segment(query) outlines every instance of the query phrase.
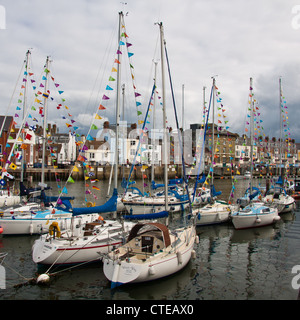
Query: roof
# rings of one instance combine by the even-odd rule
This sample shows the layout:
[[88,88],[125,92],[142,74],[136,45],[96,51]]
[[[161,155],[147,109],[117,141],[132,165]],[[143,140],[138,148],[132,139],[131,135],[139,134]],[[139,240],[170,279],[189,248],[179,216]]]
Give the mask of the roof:
[[6,116],[6,119],[5,118],[5,116],[0,116],[0,128],[2,128],[2,126],[4,119],[5,119],[4,128],[3,126],[3,131],[9,131],[11,123],[12,123],[13,119],[13,117],[11,116]]
[[[161,231],[162,231],[163,235],[164,242],[166,247],[170,245],[171,243],[169,232],[169,231],[166,225],[159,223],[138,223],[132,228],[127,241],[128,242],[137,236],[138,233],[142,227],[146,226],[150,226],[150,229],[153,229],[152,227],[154,227],[154,229],[157,229]],[[149,230],[149,229],[147,230],[148,232]]]

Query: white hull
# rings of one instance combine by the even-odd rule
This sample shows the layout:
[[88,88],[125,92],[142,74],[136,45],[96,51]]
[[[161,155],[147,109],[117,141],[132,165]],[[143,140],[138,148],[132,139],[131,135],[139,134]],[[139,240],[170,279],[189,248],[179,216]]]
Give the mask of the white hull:
[[[157,213],[163,211],[165,208],[165,202],[163,199],[149,198],[140,198],[140,199],[132,201],[127,201],[123,200],[123,204],[124,204],[129,214],[137,215],[138,214],[146,214]],[[168,202],[170,212],[177,212],[186,209],[189,205],[188,199],[187,201],[179,201],[174,197]]]
[[284,204],[284,208],[278,213],[285,213],[293,211],[296,207],[296,205],[295,200],[291,203]]
[[[34,262],[38,264],[53,265],[76,264],[90,262],[99,261],[101,255],[109,252],[124,243],[124,236],[121,222],[107,220],[106,224],[97,226],[88,236],[82,232],[83,228],[80,230],[76,230],[79,234],[73,234],[70,230],[63,232],[60,238],[53,239],[47,235],[42,236],[37,240],[35,242],[32,249],[32,257]],[[129,231],[134,224],[132,223],[125,222],[125,236]]]
[[269,204],[276,205],[278,209],[278,213],[285,213],[294,210],[295,206],[295,199],[289,195],[287,195],[283,189],[280,189],[281,194],[280,192],[279,196],[277,192],[277,194],[271,193],[264,197],[263,200],[266,204]]
[[15,196],[1,195],[0,198],[0,208],[8,207],[16,205],[20,203],[20,196]]
[[[60,229],[63,230],[71,227],[72,221],[72,213],[62,212],[58,211],[52,214],[48,209],[43,212],[38,212],[37,214],[17,215],[18,216],[13,215],[8,218],[0,218],[0,224],[3,229],[3,235],[24,235],[41,234],[49,232],[49,228],[52,222],[58,222]],[[98,216],[98,214],[90,214],[76,217],[74,221],[91,221],[95,220]]]
[[181,231],[176,231],[179,236],[180,240],[177,245],[172,245],[146,257],[136,255],[122,260],[122,256],[116,256],[112,251],[108,256],[103,259],[103,271],[108,280],[111,281],[111,287],[113,288],[120,285],[128,283],[136,283],[150,281],[162,278],[168,276],[177,272],[184,268],[190,260],[196,236],[195,228],[193,226]]
[[[262,211],[258,209],[259,207],[253,210],[249,210],[246,208],[251,208],[251,204],[250,206],[248,206],[242,210],[231,215],[233,225],[237,230],[242,229],[254,228],[261,227],[274,224],[275,223],[281,219],[278,215],[278,210],[275,208],[267,208],[270,210]],[[260,207],[262,207],[266,208],[265,206],[261,204]]]
[[196,226],[210,225],[215,224],[219,224],[227,222],[229,220],[231,209],[229,205],[228,205],[218,201],[211,205],[207,205],[200,209],[194,210],[193,211],[193,215],[197,216],[196,217]]

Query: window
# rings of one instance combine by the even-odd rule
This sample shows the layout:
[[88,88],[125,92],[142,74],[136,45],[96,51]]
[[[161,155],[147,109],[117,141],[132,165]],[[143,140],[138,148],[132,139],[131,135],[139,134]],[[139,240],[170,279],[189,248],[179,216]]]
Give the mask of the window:
[[95,157],[95,153],[90,153],[90,159],[94,159]]

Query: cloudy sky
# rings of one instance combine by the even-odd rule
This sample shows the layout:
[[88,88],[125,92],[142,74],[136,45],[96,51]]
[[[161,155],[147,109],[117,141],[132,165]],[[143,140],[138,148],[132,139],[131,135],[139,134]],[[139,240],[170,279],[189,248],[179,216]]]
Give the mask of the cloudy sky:
[[[287,106],[291,137],[300,142],[299,118],[300,96],[300,2],[287,0],[230,0],[226,1],[190,0],[129,0],[125,3],[117,0],[75,0],[71,1],[1,0],[0,26],[5,21],[5,29],[0,29],[0,113],[15,114],[16,104],[21,89],[19,76],[27,49],[31,49],[31,70],[37,78],[42,73],[47,55],[51,57],[51,73],[63,94],[72,116],[82,133],[86,133],[104,94],[113,65],[117,46],[118,12],[123,10],[125,14],[125,25],[132,52],[131,62],[134,67],[135,84],[139,93],[143,108],[147,106],[154,76],[154,61],[158,62],[157,78],[160,79],[159,27],[154,23],[162,21],[170,64],[177,109],[180,123],[183,104],[185,129],[192,123],[202,122],[203,89],[205,85],[207,102],[214,75],[225,107],[230,131],[241,134],[244,130],[249,91],[249,80],[252,76],[255,96],[259,104],[265,135],[279,138],[279,76],[282,80],[282,87]],[[125,119],[129,122],[137,122],[135,100],[124,95],[125,107]],[[61,133],[68,130],[59,110],[49,104],[49,121],[58,124]],[[125,85],[125,91],[130,96],[133,88],[128,68],[122,70],[122,81]],[[175,127],[173,105],[168,97],[167,112],[169,125]],[[108,108],[98,114],[114,123],[114,108]],[[162,116],[158,114],[157,124]],[[184,84],[184,97],[181,89]]]

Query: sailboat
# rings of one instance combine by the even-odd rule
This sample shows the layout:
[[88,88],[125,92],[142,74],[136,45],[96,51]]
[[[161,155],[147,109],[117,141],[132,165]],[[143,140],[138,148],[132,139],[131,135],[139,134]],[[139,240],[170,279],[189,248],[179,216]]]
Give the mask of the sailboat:
[[78,225],[74,224],[68,229],[56,235],[52,232],[41,237],[35,241],[32,250],[32,257],[34,262],[38,264],[60,265],[67,264],[75,264],[95,261],[99,261],[100,254],[106,253],[124,243],[126,237],[135,223],[121,219],[121,221],[116,220],[117,216],[118,182],[119,138],[119,118],[120,110],[119,106],[120,76],[119,63],[121,54],[120,45],[124,23],[123,18],[123,13],[119,12],[118,46],[116,64],[117,75],[116,110],[116,137],[114,167],[114,187],[113,194],[109,200],[102,206],[72,208],[71,210],[74,217],[82,215],[97,213],[97,214],[110,212],[115,214],[115,219],[109,220],[99,216],[90,223]]
[[273,186],[267,191],[263,201],[268,204],[272,203],[273,205],[277,206],[279,214],[289,212],[293,210],[296,206],[295,199],[285,191],[287,190],[284,187],[283,171],[282,156],[282,118],[283,99],[282,88],[282,82],[280,77],[279,79],[279,98],[280,120],[280,146],[279,150],[280,154],[280,175],[274,186]]
[[[253,201],[249,200],[249,204],[243,207],[239,207],[239,209],[231,214],[232,223],[236,229],[246,229],[250,228],[261,227],[273,224],[280,220],[280,218],[278,215],[278,209],[272,206],[267,205],[261,201]],[[250,186],[249,195],[253,194],[252,180],[253,176],[253,148],[254,144],[253,137],[254,132],[253,123],[254,100],[253,97],[253,81],[250,77],[250,94],[251,100],[250,107],[251,113],[250,117],[251,121],[250,132],[251,143],[250,144],[251,149],[250,154]]]
[[[132,229],[125,244],[105,255],[102,257],[104,274],[111,283],[111,288],[130,283],[135,283],[149,281],[168,276],[177,272],[186,266],[192,257],[194,244],[196,240],[196,233],[194,224],[172,230],[165,224],[154,222],[146,222],[144,223],[137,223]],[[165,44],[162,22],[160,25],[161,57],[163,96],[164,143],[166,143],[166,109],[164,89],[164,61],[163,48]],[[167,179],[166,152],[164,153],[165,163],[164,177],[165,201],[165,211],[168,211],[167,190]]]
[[[179,187],[179,179],[173,179],[167,182],[167,188],[165,188],[165,184],[157,184],[154,180],[154,171],[153,152],[152,154],[152,160],[151,175],[152,179],[151,188],[153,192],[151,195],[140,192],[138,197],[136,192],[134,197],[132,193],[128,193],[128,185],[125,190],[124,194],[121,200],[126,209],[127,213],[126,218],[135,219],[145,219],[158,218],[164,215],[163,210],[165,206],[165,201],[168,201],[168,205],[170,206],[170,212],[175,212],[184,211],[189,205],[189,200],[187,195],[182,193]],[[151,100],[155,101],[154,97],[156,85],[156,69],[155,71],[154,84],[147,111],[145,115],[145,119],[143,123],[142,130],[144,130],[151,104]],[[135,164],[137,155],[139,151],[140,143],[142,137],[140,136],[138,147],[136,150],[135,156],[128,179],[128,184]],[[156,192],[155,190],[160,190]]]
[[[232,209],[232,206],[226,202],[222,200],[218,200],[217,196],[221,194],[221,192],[216,192],[213,182],[214,174],[213,168],[210,170],[211,178],[211,188],[210,192],[211,196],[211,203],[209,203],[200,208],[193,209],[192,213],[196,218],[196,226],[210,225],[215,224],[220,224],[229,221],[230,214]],[[214,156],[214,133],[215,127],[214,123],[215,95],[216,86],[215,81],[215,77],[213,77],[213,81],[211,93],[213,97],[212,127],[212,153],[211,164],[213,167]],[[207,117],[206,129],[207,129],[208,119],[208,114]]]
[[[45,166],[44,166],[46,146],[46,134],[47,114],[48,86],[49,67],[50,61],[49,57],[47,57],[45,67],[45,73],[44,110],[43,152],[42,159],[42,171],[40,187],[41,185],[42,202],[38,207],[36,204],[23,206],[15,211],[9,216],[5,215],[0,215],[0,223],[3,230],[3,235],[30,234],[40,234],[47,233],[50,227],[54,222],[59,231],[70,227],[73,222],[73,213],[70,209],[71,206],[69,201],[71,197],[49,197],[45,196],[44,191],[47,186],[45,183]],[[97,219],[98,215],[97,213],[93,213],[82,216],[77,216],[74,220],[78,222],[80,221],[88,222]],[[21,133],[20,129],[14,141],[17,141]],[[27,116],[24,116],[21,127],[22,127]],[[57,202],[58,198],[60,198],[60,202],[58,206]],[[9,158],[10,158],[14,148],[13,147]],[[5,169],[7,172],[7,163]],[[55,201],[54,205],[51,203]]]

